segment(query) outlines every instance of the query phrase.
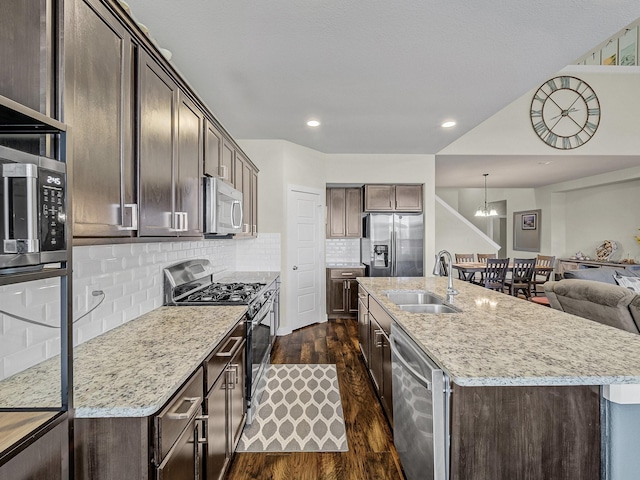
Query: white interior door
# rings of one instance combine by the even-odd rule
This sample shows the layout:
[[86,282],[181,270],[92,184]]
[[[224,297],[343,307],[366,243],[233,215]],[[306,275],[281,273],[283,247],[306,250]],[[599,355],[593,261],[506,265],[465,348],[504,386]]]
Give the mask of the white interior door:
[[288,280],[287,297],[287,325],[291,331],[308,325],[326,320],[324,313],[324,287],[322,271],[323,239],[321,227],[323,224],[321,196],[319,191],[310,188],[290,186],[288,191],[287,246],[287,276]]

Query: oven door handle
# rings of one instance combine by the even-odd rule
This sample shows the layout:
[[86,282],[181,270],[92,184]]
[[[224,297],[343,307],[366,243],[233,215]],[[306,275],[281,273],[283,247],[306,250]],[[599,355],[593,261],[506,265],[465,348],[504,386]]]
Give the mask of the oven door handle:
[[[230,337],[218,353],[215,354],[216,357],[231,357],[235,352],[239,344],[243,341],[243,337]],[[227,348],[231,342],[234,342],[233,346],[227,350]]]
[[255,318],[251,320],[251,325],[254,326],[258,325],[263,319],[267,317],[270,312],[272,311],[275,298],[275,295],[272,295],[268,301],[260,308],[259,313]]

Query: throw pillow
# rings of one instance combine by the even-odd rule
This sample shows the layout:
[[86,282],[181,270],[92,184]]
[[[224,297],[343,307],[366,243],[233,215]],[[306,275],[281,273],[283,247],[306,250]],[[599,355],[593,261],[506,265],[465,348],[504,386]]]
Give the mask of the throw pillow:
[[619,285],[629,289],[636,293],[640,293],[640,277],[629,277],[618,275],[614,277],[618,285]]

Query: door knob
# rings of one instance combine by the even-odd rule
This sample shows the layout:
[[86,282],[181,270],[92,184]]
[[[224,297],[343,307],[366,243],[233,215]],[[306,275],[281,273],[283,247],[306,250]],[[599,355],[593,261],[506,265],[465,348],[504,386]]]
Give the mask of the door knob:
[[299,268],[295,265],[294,264],[293,269],[294,271],[298,269]]

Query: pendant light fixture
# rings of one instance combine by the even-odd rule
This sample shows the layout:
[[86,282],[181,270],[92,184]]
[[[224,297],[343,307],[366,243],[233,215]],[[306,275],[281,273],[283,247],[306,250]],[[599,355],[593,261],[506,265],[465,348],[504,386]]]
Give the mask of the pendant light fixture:
[[484,206],[479,206],[475,214],[476,218],[477,217],[497,216],[498,214],[494,207],[490,209],[488,208],[487,197],[487,179],[488,173],[483,174],[484,178]]

